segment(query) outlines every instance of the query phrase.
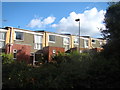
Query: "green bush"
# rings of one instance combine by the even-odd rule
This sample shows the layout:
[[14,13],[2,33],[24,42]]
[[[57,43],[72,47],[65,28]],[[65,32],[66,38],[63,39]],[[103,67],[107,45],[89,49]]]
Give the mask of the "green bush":
[[43,64],[38,67],[29,66],[24,63],[16,62],[17,63],[5,64],[3,66],[3,88],[30,88],[34,89],[45,88],[47,89],[52,88],[58,89],[69,88],[116,88],[114,87],[120,88],[119,83],[120,85],[120,62],[119,60],[114,58],[108,59],[104,58],[101,53],[97,53],[93,55],[94,54],[88,53],[83,53],[73,52],[68,54],[64,53],[60,53],[59,55],[55,56],[55,62],[57,63],[47,63]]
[[69,58],[68,60],[68,55],[65,53],[59,53],[53,57],[52,60],[56,62],[58,64],[66,62],[68,62]]
[[114,58],[108,59],[107,59],[104,57],[100,55],[98,55],[94,56],[94,59],[92,60],[88,70],[88,73],[87,73],[89,76],[89,83],[92,89],[93,88],[117,88],[119,87],[120,89],[119,83],[120,85],[120,63],[119,59]]
[[2,58],[2,63],[5,64],[10,64],[14,62],[13,57],[13,55],[11,54],[7,54],[3,53],[1,54]]

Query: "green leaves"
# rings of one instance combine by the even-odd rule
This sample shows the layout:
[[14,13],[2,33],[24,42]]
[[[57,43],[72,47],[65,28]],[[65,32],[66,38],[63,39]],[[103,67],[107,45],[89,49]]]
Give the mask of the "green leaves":
[[2,64],[10,64],[14,62],[13,57],[13,55],[11,54],[7,54],[3,53],[1,54],[2,58]]
[[105,20],[106,30],[103,30],[101,31],[102,33],[108,41],[108,42],[104,47],[104,54],[105,54],[104,56],[108,58],[112,58],[117,57],[119,58],[120,56],[119,52],[120,53],[119,47],[120,45],[120,41],[119,43],[120,39],[120,2],[115,2],[117,3],[112,3],[108,8],[105,16]]
[[115,58],[108,59],[104,58],[103,54],[99,53],[83,53],[74,52],[67,54],[63,53],[59,55],[56,56],[55,61],[55,62],[43,64],[38,67],[35,67],[29,66],[23,63],[18,63],[4,64],[3,67],[3,89],[7,87],[8,88],[29,88],[36,89],[43,88],[47,89],[52,88],[58,89],[71,88],[111,88],[120,87],[119,85],[120,81],[120,63],[119,59],[115,59]]

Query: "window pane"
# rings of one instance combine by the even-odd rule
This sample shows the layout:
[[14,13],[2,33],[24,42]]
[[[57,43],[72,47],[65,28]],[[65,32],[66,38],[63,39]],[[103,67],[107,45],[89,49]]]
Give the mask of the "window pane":
[[3,48],[5,46],[5,42],[4,41],[0,41],[0,48]]
[[34,47],[36,49],[42,49],[42,36],[38,35],[34,35],[34,44],[35,42]]
[[65,51],[69,50],[69,45],[64,45]]
[[4,32],[0,32],[0,40],[5,40],[6,33]]
[[38,35],[35,35],[34,38],[35,43],[42,43],[42,36]]
[[100,43],[100,45],[104,44],[101,42],[103,41],[98,42]]
[[21,40],[23,40],[23,33],[21,32],[16,32],[16,39]]
[[35,43],[34,48],[37,49],[42,49],[42,44],[40,43]]
[[16,59],[17,57],[17,53],[14,53],[13,58]]
[[84,40],[84,47],[87,48],[88,48],[88,40]]
[[88,40],[86,40],[86,46],[88,46]]
[[63,41],[64,44],[69,44],[69,38],[64,38]]
[[74,40],[75,41],[73,42],[78,44],[79,42],[79,38],[75,38]]
[[49,41],[54,41],[55,43],[55,36],[53,35],[49,35]]
[[96,40],[92,40],[92,44],[96,44]]
[[95,42],[95,40],[92,40],[92,42]]

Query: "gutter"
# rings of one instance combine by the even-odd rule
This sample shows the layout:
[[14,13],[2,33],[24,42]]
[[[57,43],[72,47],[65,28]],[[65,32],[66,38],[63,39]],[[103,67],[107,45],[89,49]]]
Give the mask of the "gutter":
[[9,53],[11,53],[11,49],[12,39],[12,29],[14,28],[10,27],[10,34],[9,43],[8,47],[9,45]]

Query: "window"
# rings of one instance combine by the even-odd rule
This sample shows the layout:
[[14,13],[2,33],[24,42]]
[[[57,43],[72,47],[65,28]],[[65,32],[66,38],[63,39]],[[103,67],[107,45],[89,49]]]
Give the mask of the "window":
[[0,40],[5,40],[6,33],[4,32],[0,32]]
[[34,49],[42,49],[42,36],[38,35],[34,35]]
[[101,44],[99,45],[103,45],[102,41],[98,42]]
[[14,60],[17,59],[17,50],[15,48],[13,51],[13,58]]
[[53,35],[49,35],[49,41],[51,42],[55,42],[55,36]]
[[67,37],[63,38],[63,44],[65,45],[69,45],[69,38],[65,38]]
[[69,45],[64,45],[65,51],[69,50]]
[[63,43],[65,50],[65,51],[69,50],[69,42],[70,44],[69,38],[65,37],[64,39],[63,37]]
[[53,54],[57,53],[56,52],[56,50],[53,50]]
[[5,41],[0,41],[0,48],[3,48],[5,45]]
[[42,44],[40,43],[35,43],[34,48],[37,49],[42,49]]
[[84,40],[84,48],[88,48],[89,44],[88,45],[88,40]]
[[95,44],[96,44],[96,40],[92,40],[92,43]]
[[14,39],[19,40],[23,40],[23,32],[15,32],[16,36],[16,38]]
[[3,48],[5,45],[5,41],[6,33],[4,32],[0,32],[0,48]]
[[30,64],[33,64],[34,57],[34,53],[30,53]]
[[75,38],[74,40],[74,44],[79,44],[79,38]]

